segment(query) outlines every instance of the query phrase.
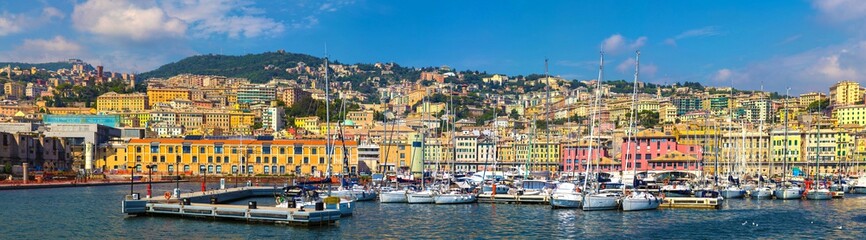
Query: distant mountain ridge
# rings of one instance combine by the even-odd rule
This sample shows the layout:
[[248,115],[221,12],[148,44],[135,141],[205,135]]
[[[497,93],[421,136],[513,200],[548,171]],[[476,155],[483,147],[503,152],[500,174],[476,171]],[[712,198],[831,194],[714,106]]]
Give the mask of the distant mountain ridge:
[[154,70],[142,73],[137,76],[141,79],[158,78],[166,78],[182,74],[216,75],[229,77],[246,78],[253,82],[261,83],[266,82],[274,78],[280,78],[289,79],[296,78],[297,74],[288,73],[284,70],[287,68],[296,67],[299,62],[304,62],[307,66],[318,67],[324,59],[305,54],[291,53],[283,51],[276,52],[267,52],[256,54],[248,54],[239,56],[221,55],[212,54],[192,56],[175,62],[164,65]]

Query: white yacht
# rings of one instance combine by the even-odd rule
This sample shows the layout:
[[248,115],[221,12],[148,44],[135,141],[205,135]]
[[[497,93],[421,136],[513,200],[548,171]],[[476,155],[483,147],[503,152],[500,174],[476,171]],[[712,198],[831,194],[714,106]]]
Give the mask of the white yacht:
[[773,190],[769,187],[763,186],[761,187],[757,187],[749,192],[750,197],[754,199],[769,199],[773,197]]
[[832,197],[831,193],[828,189],[824,188],[820,188],[818,189],[813,189],[807,190],[805,196],[807,200],[828,200],[832,199]]
[[606,210],[614,210],[618,209],[618,202],[619,196],[614,193],[591,193],[584,196],[582,207],[583,211]]
[[652,210],[657,209],[661,203],[661,199],[647,192],[642,192],[637,191],[627,194],[622,200],[622,211],[629,211]]
[[434,192],[430,190],[424,190],[417,192],[409,193],[405,196],[407,196],[407,202],[411,204],[430,204],[435,203],[434,196]]
[[777,188],[777,189],[773,191],[773,193],[776,199],[784,200],[797,199],[801,198],[801,188],[797,186],[784,186],[786,187]]
[[473,203],[477,201],[477,197],[473,194],[469,193],[449,192],[450,193],[436,194],[433,197],[435,204],[460,204]]
[[551,203],[552,208],[581,208],[582,197],[578,190],[577,186],[572,183],[560,183],[557,187],[551,196],[550,205]]
[[379,193],[379,202],[382,203],[407,203],[408,201],[407,194],[408,194],[407,190],[393,190],[385,188]]
[[866,177],[860,177],[856,182],[852,188],[853,193],[858,194],[866,194]]

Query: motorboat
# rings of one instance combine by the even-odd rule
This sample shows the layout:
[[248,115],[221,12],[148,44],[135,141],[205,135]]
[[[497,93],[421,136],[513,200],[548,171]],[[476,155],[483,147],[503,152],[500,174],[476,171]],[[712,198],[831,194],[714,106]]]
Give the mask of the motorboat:
[[289,192],[292,188],[285,187],[280,195],[275,198],[276,203],[275,207],[282,208],[313,209],[317,209],[317,206],[321,204],[324,209],[334,209],[339,210],[342,216],[349,216],[353,215],[353,212],[355,201],[351,199],[347,199],[333,196],[324,198],[320,198],[319,194],[315,191],[301,188],[297,195],[290,197]]
[[362,186],[356,185],[348,189],[340,189],[332,190],[330,196],[333,196],[343,198],[352,199],[356,201],[368,201],[375,200],[377,196],[376,192],[371,189],[367,189]]
[[543,193],[547,192],[552,188],[550,183],[546,181],[542,180],[525,180],[521,182],[521,187],[517,190],[523,195],[540,195]]
[[860,177],[853,186],[851,191],[856,194],[866,194],[866,177]]
[[552,208],[581,208],[582,197],[576,185],[572,183],[560,183],[554,191],[551,197],[550,203]]
[[692,189],[687,185],[680,183],[674,183],[669,185],[665,185],[660,188],[660,193],[665,197],[690,197],[692,194]]

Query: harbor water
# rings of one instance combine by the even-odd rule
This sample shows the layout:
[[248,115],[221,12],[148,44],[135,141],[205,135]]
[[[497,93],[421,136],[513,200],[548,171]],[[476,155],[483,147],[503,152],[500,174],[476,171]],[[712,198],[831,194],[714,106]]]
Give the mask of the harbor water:
[[[380,204],[376,202],[358,202],[353,216],[342,218],[337,226],[308,228],[271,224],[170,217],[128,216],[120,212],[120,201],[129,191],[129,185],[91,187],[0,191],[0,239],[167,239],[171,238],[186,239],[218,238],[223,239],[417,239],[431,238],[460,239],[582,239],[586,238],[687,239],[754,239],[809,238],[862,239],[866,234],[866,196],[848,194],[847,198],[826,201],[737,199],[724,201],[723,210],[668,209],[638,212],[604,211],[588,212],[572,209],[552,209],[546,205],[474,204],[458,205],[430,205]],[[160,196],[173,188],[176,184],[154,184],[154,195]],[[181,183],[181,190],[192,191],[199,188],[198,183]],[[257,198],[259,206],[273,204],[273,198]],[[145,184],[137,184],[134,191],[145,194]],[[245,205],[249,200],[235,202]],[[219,187],[211,183],[210,188]]]

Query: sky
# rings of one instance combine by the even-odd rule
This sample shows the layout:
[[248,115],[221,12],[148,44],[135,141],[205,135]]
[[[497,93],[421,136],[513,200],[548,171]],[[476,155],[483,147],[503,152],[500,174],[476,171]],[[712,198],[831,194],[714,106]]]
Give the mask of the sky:
[[295,0],[277,1],[212,0],[56,0],[24,1],[0,0],[0,61],[47,62],[78,58],[95,65],[104,65],[107,71],[144,72],[188,56],[211,53],[236,55],[280,50],[329,57],[344,63],[395,62],[404,66],[422,67],[447,65],[459,70],[475,70],[513,75],[545,72],[544,60],[549,59],[549,73],[569,79],[597,79],[600,49],[605,51],[604,79],[633,79],[635,51],[640,50],[640,81],[663,83],[691,81],[713,86],[733,86],[740,89],[761,89],[784,92],[789,87],[792,94],[814,91],[827,92],[831,85],[841,80],[866,81],[866,1],[855,0],[671,1],[450,1]]

